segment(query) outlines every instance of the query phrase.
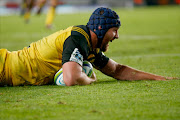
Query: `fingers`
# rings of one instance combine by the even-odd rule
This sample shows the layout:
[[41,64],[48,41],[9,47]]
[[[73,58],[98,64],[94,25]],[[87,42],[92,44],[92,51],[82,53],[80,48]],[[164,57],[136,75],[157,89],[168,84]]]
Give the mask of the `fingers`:
[[93,71],[93,73],[91,77],[92,78],[96,81],[96,75]]
[[166,77],[166,80],[176,80],[180,79],[180,78],[176,77]]

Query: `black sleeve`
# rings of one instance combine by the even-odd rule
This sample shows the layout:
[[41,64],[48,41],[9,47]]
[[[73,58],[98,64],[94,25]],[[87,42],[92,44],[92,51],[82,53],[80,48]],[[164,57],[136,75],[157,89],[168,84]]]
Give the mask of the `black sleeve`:
[[89,55],[93,57],[89,57],[89,61],[94,65],[92,66],[95,66],[101,69],[104,67],[105,67],[109,60],[110,59],[103,54],[105,53],[103,53],[99,50],[95,52],[93,52]]
[[63,46],[62,61],[62,65],[67,62],[72,61],[76,62],[82,66],[83,59],[87,57],[88,53],[88,49],[86,40],[83,39],[85,38],[80,36],[74,35],[72,35],[66,39]]

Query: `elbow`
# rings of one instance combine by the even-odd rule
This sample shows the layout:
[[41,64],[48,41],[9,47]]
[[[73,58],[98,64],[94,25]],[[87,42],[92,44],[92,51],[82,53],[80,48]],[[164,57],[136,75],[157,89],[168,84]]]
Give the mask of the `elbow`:
[[75,82],[76,81],[72,78],[64,78],[66,79],[62,78],[64,79],[64,84],[65,82],[66,86],[72,86],[76,85]]
[[63,76],[64,82],[66,85],[67,86],[72,86],[77,85],[78,77],[79,76],[69,75],[67,76]]
[[118,80],[127,80],[126,77],[128,75],[125,74],[124,76],[124,72],[126,68],[126,67],[127,66],[123,65],[118,64],[114,73],[114,76],[113,77]]
[[65,82],[66,86],[74,86],[75,84],[71,82]]

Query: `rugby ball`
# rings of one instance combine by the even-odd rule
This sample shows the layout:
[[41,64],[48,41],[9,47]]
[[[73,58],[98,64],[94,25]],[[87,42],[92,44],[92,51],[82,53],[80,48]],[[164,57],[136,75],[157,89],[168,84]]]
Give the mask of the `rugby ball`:
[[86,73],[87,76],[90,77],[92,76],[93,72],[93,67],[91,63],[87,61],[83,61],[83,72]]
[[63,79],[63,73],[62,68],[55,74],[54,79],[54,83],[57,85],[62,86],[66,86]]

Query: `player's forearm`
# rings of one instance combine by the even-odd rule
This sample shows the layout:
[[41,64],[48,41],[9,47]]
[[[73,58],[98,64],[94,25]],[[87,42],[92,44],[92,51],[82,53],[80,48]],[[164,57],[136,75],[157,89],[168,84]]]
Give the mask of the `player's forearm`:
[[76,80],[76,84],[81,85],[86,85],[91,84],[91,83],[96,81],[96,78],[91,78],[87,76],[84,72],[82,72],[80,77]]
[[74,74],[66,76],[68,75],[64,74],[63,73],[64,77],[63,78],[66,85],[66,86],[81,85],[86,85],[91,84],[91,83],[96,81],[96,77],[91,77],[93,78],[88,77],[84,72],[80,72],[79,74]]
[[145,72],[137,70],[128,66],[123,65],[119,68],[117,68],[113,77],[119,80],[166,80],[166,78],[162,76],[157,75]]
[[82,70],[82,67],[78,64],[75,62],[66,62],[63,66],[63,78],[64,82],[66,85],[66,86],[81,85],[86,85],[90,84],[96,80],[96,77],[94,77],[94,74],[92,78],[88,77]]

